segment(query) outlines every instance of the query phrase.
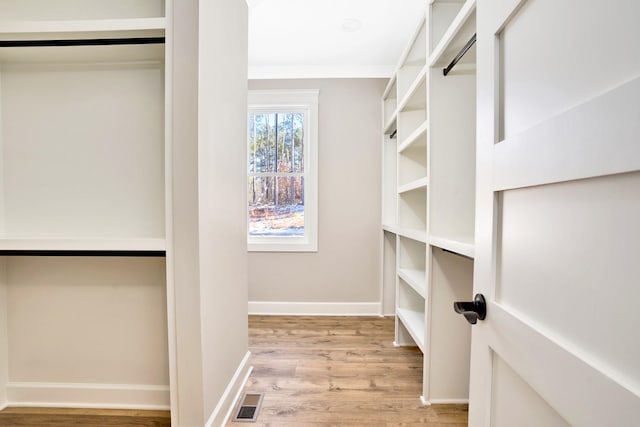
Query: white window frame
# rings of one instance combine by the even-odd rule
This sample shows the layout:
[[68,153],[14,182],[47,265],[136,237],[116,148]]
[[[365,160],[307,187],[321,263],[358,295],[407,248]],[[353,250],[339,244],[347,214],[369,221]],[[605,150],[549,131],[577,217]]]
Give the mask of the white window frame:
[[[247,200],[247,245],[249,251],[260,252],[317,252],[318,222],[318,108],[319,89],[307,89],[303,90],[248,90],[248,118],[252,113],[261,112],[286,111],[296,110],[304,112],[305,120],[304,124],[305,128],[303,143],[304,161],[304,217],[305,231],[304,236],[258,236],[250,237],[249,232],[249,213]],[[249,177],[249,151],[247,138],[247,159],[246,164],[247,172],[246,176]]]

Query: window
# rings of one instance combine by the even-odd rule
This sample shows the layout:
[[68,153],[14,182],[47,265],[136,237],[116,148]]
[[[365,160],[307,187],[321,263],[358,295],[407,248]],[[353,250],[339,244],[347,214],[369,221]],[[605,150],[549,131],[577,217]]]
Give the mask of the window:
[[249,91],[247,180],[248,186],[248,250],[253,251],[317,251],[317,152],[318,90],[283,90],[279,91]]

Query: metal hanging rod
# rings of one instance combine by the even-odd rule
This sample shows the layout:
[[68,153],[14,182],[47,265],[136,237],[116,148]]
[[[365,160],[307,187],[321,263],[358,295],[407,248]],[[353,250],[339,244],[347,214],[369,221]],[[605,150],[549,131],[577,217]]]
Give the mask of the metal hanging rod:
[[475,32],[470,39],[463,47],[460,51],[453,59],[447,67],[443,69],[443,76],[447,76],[448,74],[473,45],[476,41],[476,35]]
[[144,251],[118,250],[0,250],[0,256],[71,256],[82,257],[87,256],[110,257],[166,257],[166,251],[156,251],[152,250]]
[[0,40],[0,47],[47,47],[70,46],[95,46],[118,45],[131,45],[154,44],[165,44],[165,37],[137,37],[135,38],[109,38],[87,39],[72,39],[50,40]]
[[390,139],[394,139],[394,137],[395,137],[397,133],[397,129],[393,131],[390,136]]

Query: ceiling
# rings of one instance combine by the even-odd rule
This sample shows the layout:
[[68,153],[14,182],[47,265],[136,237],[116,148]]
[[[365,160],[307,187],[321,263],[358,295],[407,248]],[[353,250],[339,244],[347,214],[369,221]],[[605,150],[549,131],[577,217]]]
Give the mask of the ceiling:
[[333,77],[390,77],[405,47],[414,33],[419,22],[425,15],[427,0],[247,0],[249,7],[249,78],[310,78]]

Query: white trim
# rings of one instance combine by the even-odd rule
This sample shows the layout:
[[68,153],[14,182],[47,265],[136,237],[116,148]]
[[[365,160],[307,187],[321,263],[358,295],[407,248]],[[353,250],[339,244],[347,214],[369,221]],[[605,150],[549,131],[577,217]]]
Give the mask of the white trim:
[[[491,314],[490,322],[495,322],[493,329],[488,331],[487,340],[490,348],[513,369],[547,402],[553,402],[553,408],[571,425],[610,425],[611,414],[616,414],[616,420],[640,420],[640,385],[632,378],[589,353],[588,351],[573,344],[560,335],[537,325],[517,311],[495,302],[488,302],[487,312]],[[569,393],[557,387],[559,377],[574,385],[577,392]],[[525,351],[524,348],[536,348],[535,352]],[[607,401],[603,403],[602,396],[606,396]]]
[[[429,404],[428,402],[429,405],[442,404],[467,404],[469,403],[469,399],[458,399],[454,398],[446,399],[448,398],[444,398],[442,399],[430,399]],[[421,400],[423,400],[423,398],[421,395]]]
[[61,251],[68,250],[91,251],[95,250],[153,251],[164,251],[166,248],[165,238],[134,238],[112,239],[47,239],[28,237],[13,237],[11,238],[0,238],[0,249],[5,250],[44,250]]
[[165,410],[170,409],[169,386],[159,385],[117,384],[61,383],[17,382],[10,382],[6,385],[8,406],[19,407],[44,407],[87,408],[130,409]]
[[422,394],[420,397],[421,405],[428,406],[440,404],[469,404],[469,399],[461,399],[453,398],[449,399],[445,398],[439,399],[427,399]]
[[218,426],[222,426],[226,425],[246,383],[252,371],[253,367],[248,363],[251,354],[248,350],[244,357],[240,363],[237,369],[219,401],[209,417],[205,425],[207,427]]
[[76,20],[48,20],[26,21],[6,21],[2,22],[2,33],[28,34],[31,33],[69,33],[102,32],[139,31],[148,30],[164,30],[167,25],[167,20],[163,17],[151,17],[147,18],[100,19]]
[[601,94],[546,121],[516,135],[510,137],[494,146],[493,189],[497,191],[621,173],[635,171],[640,168],[640,145],[637,138],[640,133],[640,123],[637,119],[637,105],[640,94],[640,77],[637,77],[605,93]]
[[319,78],[389,78],[393,76],[396,65],[370,65],[364,66],[326,65],[316,65],[266,66],[250,65],[248,68],[248,79],[296,79]]
[[347,303],[313,302],[279,302],[249,301],[248,306],[248,311],[250,315],[306,315],[329,316],[380,316],[382,306],[381,302],[351,302]]

